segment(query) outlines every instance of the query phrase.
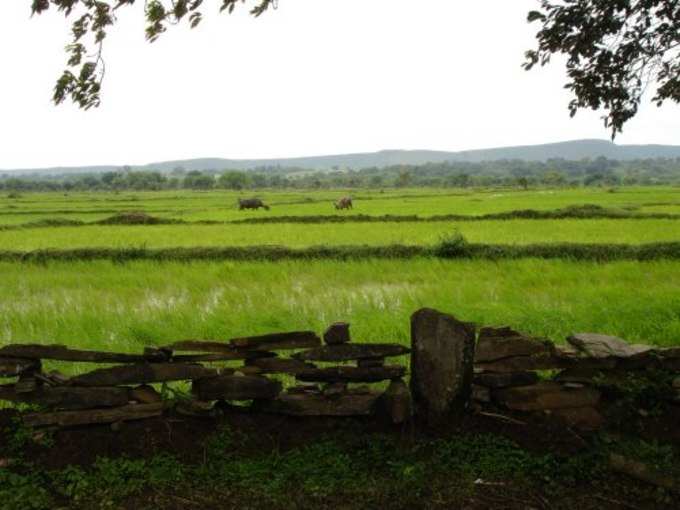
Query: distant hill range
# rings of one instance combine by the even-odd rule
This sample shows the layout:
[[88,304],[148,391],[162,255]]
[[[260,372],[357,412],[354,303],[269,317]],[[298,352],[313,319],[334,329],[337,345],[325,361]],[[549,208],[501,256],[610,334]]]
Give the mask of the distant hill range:
[[[454,162],[484,162],[502,160],[544,161],[554,159],[578,160],[603,156],[609,159],[622,160],[657,158],[680,158],[680,146],[662,145],[617,145],[607,140],[588,139],[546,144],[508,147],[453,152],[422,150],[385,150],[377,152],[307,157],[264,159],[235,159],[205,158],[160,162],[141,165],[131,165],[132,170],[153,170],[168,172],[180,167],[187,171],[196,170],[248,170],[264,167],[294,167],[312,170],[328,170],[335,167],[359,169],[369,167],[382,167],[401,164],[416,165],[449,161]],[[0,172],[10,172],[14,175],[38,174],[94,173],[120,170],[122,166],[96,166],[64,167],[12,170],[0,170]]]

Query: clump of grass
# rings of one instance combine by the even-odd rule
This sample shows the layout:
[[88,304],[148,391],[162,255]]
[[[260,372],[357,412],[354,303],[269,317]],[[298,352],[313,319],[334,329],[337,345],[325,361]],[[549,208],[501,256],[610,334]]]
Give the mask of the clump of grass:
[[167,224],[180,223],[180,220],[174,220],[152,216],[144,212],[137,211],[135,212],[129,212],[119,213],[112,216],[96,222],[95,223],[103,225],[150,225]]
[[469,243],[468,242],[464,235],[457,230],[456,229],[453,233],[441,235],[432,252],[435,256],[443,258],[451,258],[464,256],[468,254]]
[[45,218],[20,225],[19,227],[32,228],[55,227],[59,227],[78,226],[83,225],[86,223],[80,220],[64,218]]

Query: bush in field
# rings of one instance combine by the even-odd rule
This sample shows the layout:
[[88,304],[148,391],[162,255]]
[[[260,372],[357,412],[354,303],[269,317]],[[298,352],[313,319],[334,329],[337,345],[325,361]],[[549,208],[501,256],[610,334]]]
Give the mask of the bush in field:
[[123,212],[101,220],[97,222],[98,224],[115,225],[143,225],[166,224],[177,223],[180,221],[176,220],[155,217],[143,212]]
[[462,256],[467,253],[469,244],[463,234],[456,230],[454,233],[442,235],[435,246],[433,251],[436,256],[445,258]]

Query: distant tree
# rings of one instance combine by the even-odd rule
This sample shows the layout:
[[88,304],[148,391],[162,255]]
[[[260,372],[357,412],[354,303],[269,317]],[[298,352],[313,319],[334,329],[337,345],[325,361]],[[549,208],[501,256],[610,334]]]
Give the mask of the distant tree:
[[541,179],[542,183],[549,186],[561,186],[566,184],[566,179],[564,175],[560,172],[555,170],[551,170],[544,173]]
[[401,171],[398,177],[396,184],[397,187],[407,187],[411,184],[412,180],[412,177],[409,171],[404,170],[402,171]]
[[213,176],[205,174],[199,171],[189,171],[185,176],[183,182],[183,186],[185,189],[206,190],[214,188],[215,180]]
[[461,188],[469,186],[470,182],[470,176],[466,173],[458,173],[460,174],[451,175],[447,177],[446,182],[449,186],[455,187],[459,187]]
[[167,179],[166,184],[166,188],[169,189],[177,189],[181,188],[182,184],[182,181],[177,177],[171,177]]
[[[554,54],[567,54],[568,89],[575,95],[569,106],[572,117],[581,108],[606,109],[605,125],[611,128],[612,137],[622,130],[624,123],[635,115],[644,92],[651,83],[656,82],[656,90],[652,100],[659,105],[667,100],[680,102],[680,6],[677,0],[541,0],[541,8],[528,13],[528,21],[543,24],[537,34],[538,47],[527,52],[526,70],[538,64],[546,65]],[[100,94],[103,75],[103,45],[109,28],[116,23],[117,10],[134,4],[136,0],[31,0],[32,14],[40,14],[52,7],[64,13],[66,17],[72,19],[72,41],[66,48],[69,56],[66,69],[58,80],[54,90],[54,101],[59,104],[67,97],[84,109],[100,105]],[[146,38],[153,42],[170,26],[185,21],[193,28],[202,20],[202,0],[145,0]],[[278,0],[219,0],[220,11],[232,12],[239,3],[247,3],[253,16],[259,16]]]
[[529,186],[529,182],[527,178],[523,176],[521,177],[517,177],[516,180],[517,185],[518,185],[523,188],[521,189],[527,190]]
[[361,185],[361,178],[356,175],[352,175],[348,177],[347,181],[347,185],[350,187],[357,187]]
[[256,173],[251,175],[251,182],[253,187],[258,188],[262,188],[266,187],[267,183],[267,179],[265,175],[258,173]]
[[382,187],[383,185],[384,180],[382,176],[380,175],[374,175],[370,177],[369,183],[371,187]]
[[100,179],[104,185],[105,184],[108,187],[112,187],[112,183],[115,181],[118,176],[118,172],[106,172],[102,174],[101,173]]
[[629,186],[635,185],[639,183],[640,181],[639,177],[636,175],[631,173],[624,176],[622,180],[622,184]]
[[217,182],[218,186],[222,188],[237,190],[240,190],[246,187],[248,179],[247,175],[243,172],[235,171],[229,171],[220,175]]

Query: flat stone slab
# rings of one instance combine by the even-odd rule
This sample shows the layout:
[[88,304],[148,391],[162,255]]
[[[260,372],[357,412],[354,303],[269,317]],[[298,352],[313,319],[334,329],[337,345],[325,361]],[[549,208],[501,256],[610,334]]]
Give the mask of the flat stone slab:
[[347,383],[343,382],[333,382],[325,385],[322,390],[322,394],[326,397],[331,397],[331,398],[340,396],[346,393],[348,388]]
[[256,366],[242,366],[238,367],[227,367],[219,369],[219,375],[223,375],[252,376],[259,375],[263,373],[262,369]]
[[350,343],[350,331],[349,333],[350,324],[346,322],[336,322],[331,325],[324,333],[323,337],[326,344],[330,345],[334,345],[346,343]]
[[363,368],[376,367],[380,367],[385,365],[385,358],[366,358],[364,359],[357,360],[357,366]]
[[574,365],[576,361],[572,359],[555,356],[548,354],[538,354],[531,356],[520,356],[503,359],[491,362],[476,363],[475,368],[485,371],[502,373],[554,369],[567,368]]
[[124,421],[129,421],[161,416],[165,407],[165,403],[154,403],[152,404],[139,404],[129,405],[108,409],[98,409],[75,411],[63,411],[51,413],[42,413],[26,414],[22,416],[23,424],[29,427],[52,426],[59,426],[63,427],[92,424],[112,423]]
[[516,386],[524,386],[536,383],[539,379],[538,375],[534,372],[513,372],[501,373],[483,372],[485,373],[475,374],[473,381],[474,383],[488,388],[500,388]]
[[298,384],[287,389],[287,394],[292,394],[311,393],[318,394],[322,392],[318,384]]
[[394,366],[372,367],[365,368],[361,367],[346,366],[312,369],[303,370],[297,373],[296,378],[301,381],[312,382],[376,382],[400,378],[405,375],[406,371],[404,366],[392,365]]
[[191,363],[210,362],[236,360],[246,360],[276,357],[275,353],[264,351],[236,351],[230,352],[227,351],[223,352],[207,352],[200,354],[176,354],[172,356],[172,361],[178,363]]
[[69,379],[69,385],[76,386],[112,386],[132,384],[144,384],[173,381],[188,380],[215,376],[219,373],[216,369],[206,368],[200,365],[173,363],[150,364],[125,365],[95,370]]
[[535,338],[520,334],[508,328],[502,328],[498,329],[490,328],[482,328],[479,335],[475,350],[475,362],[491,362],[518,356],[526,356],[543,355],[548,356],[554,354],[554,345],[548,340]]
[[312,348],[321,345],[321,339],[313,331],[294,331],[296,332],[275,333],[263,335],[237,338],[231,339],[229,342],[231,346],[241,350],[282,350]]
[[611,357],[598,358],[586,355],[585,353],[579,351],[572,346],[568,345],[560,345],[555,347],[555,355],[561,364],[554,368],[568,368],[572,367],[576,368],[610,370],[616,368],[623,359]]
[[650,346],[638,344],[631,344],[620,338],[612,336],[593,333],[577,333],[568,337],[566,340],[578,350],[588,356],[595,358],[606,358],[610,357],[619,358],[625,358],[653,350]]
[[71,349],[63,345],[23,344],[11,344],[0,348],[0,357],[11,357],[33,359],[46,359],[62,361],[102,363],[129,363],[159,361],[164,361],[165,355],[161,352],[156,350],[152,350],[140,355],[108,352]]
[[382,358],[401,355],[409,353],[411,350],[398,344],[376,344],[348,344],[328,345],[294,354],[295,359],[310,361],[324,361],[328,362],[347,361],[357,360],[369,358]]
[[554,380],[563,383],[570,383],[593,384],[595,383],[595,379],[603,375],[603,371],[599,369],[583,368],[579,367],[575,367],[564,370],[554,377]]
[[220,400],[240,400],[271,399],[276,397],[281,392],[281,383],[263,377],[255,376],[224,375],[220,376],[196,380],[192,382],[192,392],[198,399],[203,401]]
[[237,360],[254,358],[259,357],[273,356],[273,353],[251,352],[237,349],[233,346],[226,342],[207,340],[182,340],[163,347],[164,350],[183,352],[196,352],[204,354],[172,355],[173,361],[208,361]]
[[288,358],[264,358],[248,360],[246,362],[247,367],[256,367],[260,369],[262,373],[267,373],[271,374],[280,373],[295,375],[303,371],[316,368],[315,365],[300,360]]
[[552,411],[553,415],[568,426],[573,427],[579,430],[588,431],[594,431],[599,429],[603,426],[605,422],[604,418],[596,408],[592,407],[582,407],[578,408],[571,408],[557,409]]
[[576,389],[565,389],[561,384],[554,382],[541,382],[534,385],[499,389],[492,392],[494,400],[509,409],[521,411],[535,411],[587,407],[594,407],[599,403],[601,394],[598,390],[587,387]]
[[494,327],[488,326],[482,326],[479,330],[479,338],[488,337],[510,337],[523,336],[521,333],[513,329],[509,326]]
[[179,415],[201,418],[210,418],[216,416],[215,407],[215,403],[212,401],[204,401],[193,399],[181,399],[176,405],[174,409]]
[[162,398],[160,394],[153,387],[149,385],[142,385],[137,387],[130,389],[129,393],[129,397],[130,401],[132,401],[143,404],[156,403],[161,402]]
[[41,365],[40,360],[33,359],[19,358],[4,357],[0,359],[0,377],[15,377],[20,375],[25,372],[39,369]]
[[266,412],[297,416],[355,416],[370,415],[376,412],[376,406],[381,394],[376,392],[357,394],[348,394],[330,397],[319,394],[307,393],[285,393],[280,395],[275,399],[257,403],[257,409]]
[[0,400],[45,406],[52,409],[71,410],[87,409],[101,407],[114,407],[127,405],[129,400],[127,388],[104,387],[100,388],[58,387],[51,387],[47,386],[37,387],[34,391],[26,393],[17,393],[13,385],[0,386]]

